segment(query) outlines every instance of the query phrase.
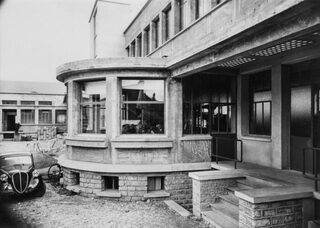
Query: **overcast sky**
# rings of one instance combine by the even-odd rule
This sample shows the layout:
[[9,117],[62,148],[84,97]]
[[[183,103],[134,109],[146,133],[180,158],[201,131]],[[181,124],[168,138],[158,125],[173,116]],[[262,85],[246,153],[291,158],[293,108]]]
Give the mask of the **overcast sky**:
[[[56,81],[55,76],[56,67],[66,62],[90,58],[90,38],[90,27],[88,21],[95,0],[4,0],[0,6],[0,80],[35,81]],[[136,8],[139,10],[146,0],[129,0],[137,4]]]

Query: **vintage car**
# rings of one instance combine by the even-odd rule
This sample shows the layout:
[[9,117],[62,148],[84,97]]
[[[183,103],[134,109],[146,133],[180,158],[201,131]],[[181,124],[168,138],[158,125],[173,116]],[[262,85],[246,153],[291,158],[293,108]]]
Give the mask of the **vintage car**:
[[13,192],[18,195],[22,195],[43,196],[46,190],[46,186],[41,176],[34,166],[34,162],[32,154],[27,152],[16,152],[12,153],[0,154],[0,195],[9,192]]

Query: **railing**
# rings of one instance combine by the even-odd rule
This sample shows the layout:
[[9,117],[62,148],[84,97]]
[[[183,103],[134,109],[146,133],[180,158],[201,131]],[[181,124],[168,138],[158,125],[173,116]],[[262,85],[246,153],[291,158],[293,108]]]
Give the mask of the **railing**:
[[[304,148],[303,151],[303,156],[302,163],[303,161],[302,167],[302,171],[304,176],[309,179],[314,180],[315,191],[318,191],[318,181],[320,181],[320,179],[318,176],[318,152],[320,152],[320,148],[316,148],[314,147],[312,148]],[[312,173],[307,173],[306,170],[306,153],[308,152],[312,152],[312,160],[313,164],[312,169]]]
[[[214,158],[217,164],[218,164],[220,158],[221,159],[232,161],[234,162],[234,168],[237,169],[237,162],[242,162],[243,158],[243,145],[242,140],[238,139],[228,138],[222,137],[218,137],[212,136],[211,154],[211,158]],[[227,157],[222,155],[219,154],[221,154],[219,150],[219,141],[231,141],[233,142],[234,150],[234,158]],[[238,160],[238,143],[240,143],[240,160]],[[215,147],[213,146],[214,144],[215,141]],[[215,149],[215,154],[214,151],[214,147]]]

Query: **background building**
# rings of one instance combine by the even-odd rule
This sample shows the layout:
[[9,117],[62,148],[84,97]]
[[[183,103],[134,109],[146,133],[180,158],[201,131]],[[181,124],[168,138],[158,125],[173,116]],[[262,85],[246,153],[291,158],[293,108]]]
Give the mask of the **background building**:
[[[67,110],[66,97],[66,90],[64,85],[56,83],[32,82],[0,81],[0,125],[1,129],[0,136],[0,140],[29,140],[33,138],[38,139],[52,138],[56,134],[62,134],[67,132],[66,125],[67,121],[66,108]],[[18,128],[17,124],[22,125]]]

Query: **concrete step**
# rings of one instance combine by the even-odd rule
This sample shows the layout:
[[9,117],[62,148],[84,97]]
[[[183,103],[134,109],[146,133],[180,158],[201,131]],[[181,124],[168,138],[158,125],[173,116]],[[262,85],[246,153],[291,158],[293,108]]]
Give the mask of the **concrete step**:
[[216,203],[211,205],[211,211],[208,211],[202,212],[202,218],[206,221],[212,225],[217,228],[234,228],[239,226],[239,221],[238,223],[239,212],[238,207],[237,207],[233,205],[229,206],[223,203]]
[[239,191],[253,189],[253,187],[246,185],[244,185],[240,183],[239,184],[238,182],[237,187],[228,187],[227,190],[232,193],[236,192],[234,191]]
[[238,183],[243,186],[244,185],[254,188],[259,188],[274,187],[278,187],[282,186],[280,184],[269,181],[268,181],[261,179],[253,177],[247,176],[246,179],[237,180],[237,184]]
[[237,197],[233,194],[230,194],[226,195],[222,195],[218,197],[222,200],[220,201],[222,201],[233,205],[238,207],[239,205],[239,198]]
[[320,228],[320,220],[314,220],[312,221],[308,221],[308,228]]
[[172,210],[176,212],[182,216],[183,217],[188,217],[192,215],[191,213],[181,206],[172,200],[167,200],[163,202]]

